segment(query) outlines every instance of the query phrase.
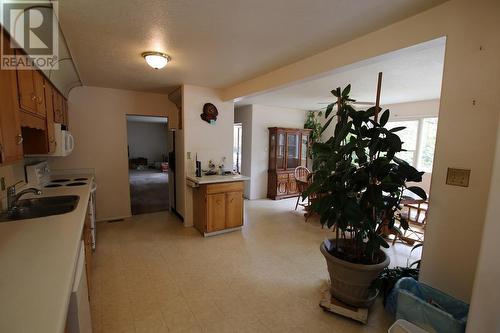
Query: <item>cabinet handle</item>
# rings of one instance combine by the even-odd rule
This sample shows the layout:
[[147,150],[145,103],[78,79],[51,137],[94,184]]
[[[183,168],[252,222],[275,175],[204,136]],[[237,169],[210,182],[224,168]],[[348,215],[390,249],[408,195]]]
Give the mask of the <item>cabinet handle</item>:
[[42,104],[42,98],[38,97],[36,97],[36,100],[38,104]]
[[23,138],[21,134],[19,134],[15,137],[17,138],[17,143],[18,145],[22,144],[24,139]]
[[37,97],[33,94],[31,94],[31,99],[32,101],[36,101]]

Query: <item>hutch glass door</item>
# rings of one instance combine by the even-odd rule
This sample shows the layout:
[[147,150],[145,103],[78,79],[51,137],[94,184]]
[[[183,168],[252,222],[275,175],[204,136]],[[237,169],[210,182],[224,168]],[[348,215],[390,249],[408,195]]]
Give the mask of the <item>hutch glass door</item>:
[[276,159],[277,157],[276,164],[276,168],[279,169],[284,169],[285,167],[285,134],[282,132],[278,132],[277,137],[278,135],[277,146],[277,150]]
[[287,133],[287,169],[293,169],[299,166],[300,160],[299,162],[300,154],[300,133]]

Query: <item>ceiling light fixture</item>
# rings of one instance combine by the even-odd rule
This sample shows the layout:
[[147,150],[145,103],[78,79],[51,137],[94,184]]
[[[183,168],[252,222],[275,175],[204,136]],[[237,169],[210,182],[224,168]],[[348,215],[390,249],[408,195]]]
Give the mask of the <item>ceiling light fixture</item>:
[[148,64],[150,66],[155,69],[160,69],[164,67],[171,61],[171,57],[164,53],[160,52],[145,52],[141,54],[142,56]]

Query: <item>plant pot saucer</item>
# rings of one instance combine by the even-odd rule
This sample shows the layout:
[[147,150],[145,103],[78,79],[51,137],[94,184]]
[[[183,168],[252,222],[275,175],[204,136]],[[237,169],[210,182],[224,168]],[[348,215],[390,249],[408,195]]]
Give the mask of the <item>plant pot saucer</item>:
[[330,290],[330,282],[326,283],[321,292],[321,300],[319,304],[321,308],[325,311],[337,314],[354,320],[362,323],[367,325],[368,319],[368,308],[360,307],[354,307],[347,304],[337,299],[331,295]]

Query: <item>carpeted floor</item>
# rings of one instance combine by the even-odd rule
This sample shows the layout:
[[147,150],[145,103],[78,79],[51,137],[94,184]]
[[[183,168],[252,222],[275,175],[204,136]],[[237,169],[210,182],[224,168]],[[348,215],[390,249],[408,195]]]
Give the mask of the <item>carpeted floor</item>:
[[168,174],[157,170],[148,169],[150,170],[129,170],[129,176],[132,214],[134,215],[168,210],[169,204]]

